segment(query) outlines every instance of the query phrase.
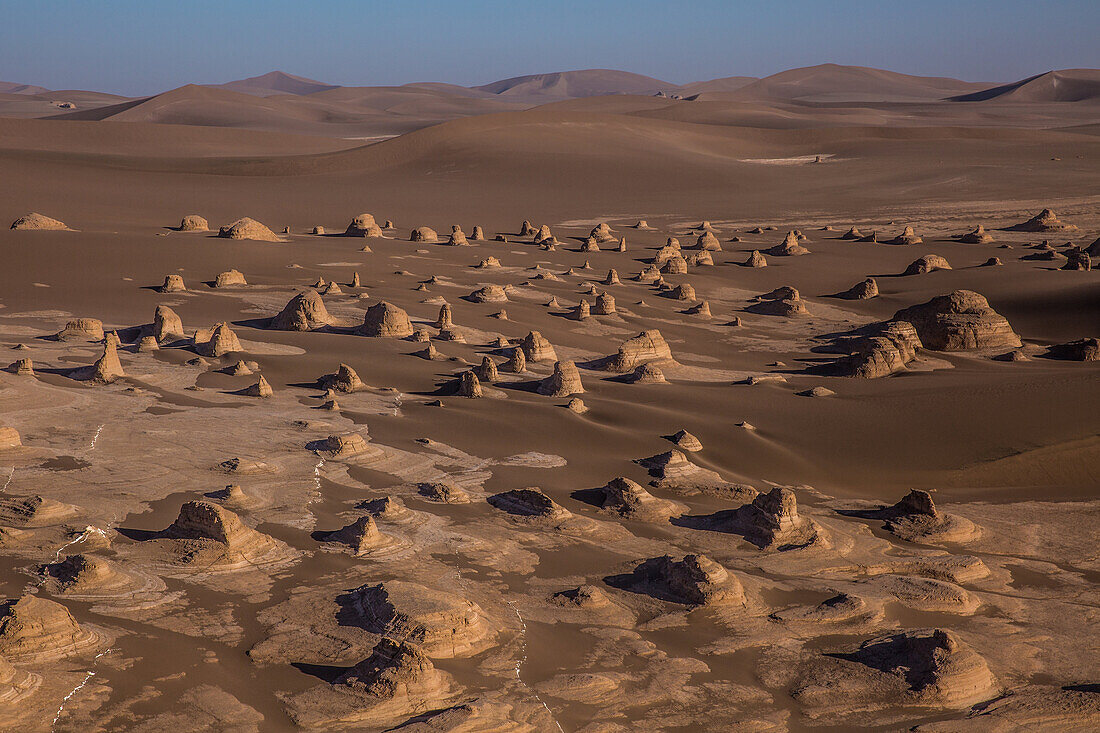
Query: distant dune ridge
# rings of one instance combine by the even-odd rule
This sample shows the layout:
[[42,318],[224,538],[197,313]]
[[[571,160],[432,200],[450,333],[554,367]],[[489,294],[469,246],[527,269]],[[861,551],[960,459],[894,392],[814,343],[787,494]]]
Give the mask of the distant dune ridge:
[[[916,76],[873,68],[826,64],[788,70],[763,78],[733,76],[679,84],[625,71],[593,69],[524,75],[470,87],[436,82],[419,82],[396,86],[342,86],[277,71],[220,84],[189,84],[149,96],[130,98],[97,92],[70,90],[56,91],[18,82],[0,82],[0,117],[104,120],[221,127],[368,140],[396,135],[454,119],[553,104],[591,111],[637,114],[698,123],[773,128],[851,125],[926,124],[927,111],[894,108],[898,105],[940,105],[947,102],[1010,103],[1096,103],[1100,98],[1100,71],[1086,68],[1051,71],[1005,85]],[[950,122],[957,125],[1000,124],[991,118],[976,119],[960,110]],[[1028,126],[1056,127],[1055,114],[1045,113]],[[1092,123],[1096,115],[1085,116],[1081,123]]]

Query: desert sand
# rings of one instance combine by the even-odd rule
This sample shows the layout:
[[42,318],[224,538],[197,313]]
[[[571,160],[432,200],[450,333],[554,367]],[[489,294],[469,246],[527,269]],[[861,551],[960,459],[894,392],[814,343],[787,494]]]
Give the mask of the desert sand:
[[829,65],[757,79],[738,77],[681,85],[612,70],[541,74],[468,88],[436,83],[353,89],[280,73],[138,98],[10,84],[0,90],[0,367],[0,729],[25,731],[174,730],[626,731],[631,730],[1096,730],[1100,725],[1100,345],[1100,136],[1100,71],[1070,69],[997,86]]

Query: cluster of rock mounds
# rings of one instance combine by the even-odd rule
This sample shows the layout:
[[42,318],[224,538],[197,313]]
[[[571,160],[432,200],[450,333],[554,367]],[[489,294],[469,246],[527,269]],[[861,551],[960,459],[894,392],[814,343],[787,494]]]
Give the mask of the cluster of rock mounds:
[[959,290],[948,294],[935,297],[925,303],[900,310],[888,321],[871,324],[834,338],[831,347],[847,354],[834,362],[810,369],[828,374],[860,378],[878,378],[905,370],[906,366],[917,358],[918,349],[924,348],[935,351],[955,351],[1017,347],[1021,345],[1020,337],[1013,331],[1008,321],[991,307],[984,297],[973,291]]

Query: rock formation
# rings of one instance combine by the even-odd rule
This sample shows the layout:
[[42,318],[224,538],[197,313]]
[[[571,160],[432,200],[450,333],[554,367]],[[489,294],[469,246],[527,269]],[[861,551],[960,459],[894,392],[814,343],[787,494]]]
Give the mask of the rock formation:
[[697,300],[696,293],[693,286],[688,283],[683,283],[673,288],[669,293],[669,297],[678,300]]
[[161,344],[183,339],[185,336],[181,319],[170,307],[162,305],[158,305],[155,310],[152,336]]
[[270,229],[261,223],[248,217],[244,217],[230,225],[221,227],[218,236],[224,238],[239,240],[249,240],[275,242],[283,241]]
[[273,389],[265,377],[261,375],[257,382],[245,388],[239,393],[245,396],[264,398],[268,398],[274,395]]
[[540,362],[557,361],[557,356],[554,348],[546,338],[542,336],[540,332],[536,331],[530,331],[520,344],[527,362]]
[[326,375],[320,378],[319,383],[322,388],[336,392],[345,393],[351,393],[364,389],[365,386],[354,369],[345,363],[341,363],[335,373]]
[[[412,714],[437,707],[448,691],[446,678],[429,660],[418,645],[405,641],[395,640],[387,636],[382,638],[373,648],[371,655],[336,680],[336,684],[350,688],[365,696],[365,700],[357,702],[352,723],[356,725],[367,724],[372,728],[389,727],[391,723],[407,718]],[[307,717],[300,722],[311,728],[310,719]]]
[[758,302],[745,309],[756,314],[790,317],[809,315],[808,311],[797,290],[793,287],[785,286],[758,297]]
[[590,233],[589,236],[593,238],[599,243],[616,241],[611,228],[607,223],[601,223],[593,228]]
[[963,643],[950,631],[935,629],[902,632],[872,639],[862,643],[857,651],[846,657],[882,673],[892,684],[902,688],[903,696],[911,703],[961,709],[997,697],[1000,691],[996,681],[984,659]]
[[456,392],[458,396],[469,398],[480,398],[484,396],[480,382],[476,373],[470,369],[461,373],[458,378]]
[[660,368],[650,363],[638,365],[626,378],[629,383],[634,384],[663,384],[667,382],[663,372]]
[[28,593],[17,600],[10,600],[0,605],[0,658],[22,664],[35,664],[53,661],[88,653],[103,645],[105,638],[94,629],[82,627],[64,605]]
[[410,235],[410,241],[415,242],[424,242],[431,243],[439,241],[437,232],[429,227],[422,227],[413,228]]
[[925,303],[896,312],[892,320],[909,322],[913,325],[926,348],[942,351],[951,351],[980,348],[1007,347],[1019,347],[1021,343],[1018,335],[1013,332],[1007,320],[991,308],[985,298],[976,292],[965,290],[958,290],[948,294],[935,297]]
[[242,286],[247,285],[245,277],[241,272],[235,269],[232,269],[218,274],[214,282],[214,288],[222,288],[234,286]]
[[76,507],[37,495],[27,497],[6,499],[0,499],[0,523],[26,528],[44,527],[57,525],[70,519],[79,512]]
[[495,632],[486,614],[476,603],[456,594],[406,581],[393,580],[373,585],[364,585],[350,593],[347,603],[359,616],[363,625],[373,632],[395,640],[416,645],[425,655],[436,658],[446,658],[468,656],[481,651],[492,643]]
[[958,238],[960,242],[970,244],[987,244],[993,242],[994,238],[991,234],[987,233],[983,225],[979,224],[972,231],[962,235]]
[[1032,232],[1054,232],[1073,231],[1078,230],[1076,226],[1064,223],[1058,219],[1056,215],[1051,209],[1047,208],[1042,210],[1039,214],[1035,216],[1023,223],[1011,228],[1017,231]]
[[701,441],[693,434],[681,429],[675,433],[664,437],[682,450],[692,452],[697,452],[703,449]]
[[715,235],[709,231],[704,231],[697,239],[694,249],[710,251],[722,251],[721,245]]
[[612,315],[616,313],[616,305],[614,297],[605,292],[596,297],[595,305],[592,309],[592,313],[596,315]]
[[345,236],[378,238],[382,236],[382,230],[377,224],[373,215],[368,213],[364,213],[355,217],[349,224],[345,231]]
[[610,358],[607,366],[609,370],[622,373],[631,371],[646,362],[671,362],[673,358],[669,346],[658,329],[649,329],[626,341],[619,348],[617,354]]
[[467,504],[471,502],[469,494],[461,488],[449,482],[443,481],[422,483],[418,485],[418,494],[432,501],[449,504]]
[[867,278],[845,291],[838,293],[836,297],[849,300],[862,300],[869,299],[879,296],[879,291],[877,281],[873,278]]
[[115,342],[111,340],[104,340],[104,352],[91,368],[90,380],[97,383],[108,384],[126,375],[119,359]]
[[1091,257],[1088,253],[1074,247],[1073,249],[1067,250],[1065,254],[1067,261],[1060,269],[1070,271],[1090,271],[1092,267]]
[[309,331],[329,325],[332,320],[322,299],[316,290],[310,288],[294,296],[281,311],[271,320],[270,327],[278,330],[293,331]]
[[498,369],[495,361],[488,356],[484,356],[482,361],[475,371],[476,376],[480,381],[490,383],[498,381],[499,379]]
[[753,268],[761,268],[767,266],[767,261],[764,255],[757,250],[753,250],[742,266]]
[[937,510],[930,494],[921,490],[913,490],[895,504],[880,511],[880,515],[885,520],[886,528],[894,534],[908,541],[915,542],[946,542],[956,544],[964,543],[977,538],[981,532],[973,522],[957,515],[941,513]]
[[579,373],[574,361],[557,361],[554,366],[554,370],[551,375],[540,382],[537,388],[538,394],[554,397],[565,397],[584,392]]
[[161,293],[182,292],[187,290],[182,276],[177,274],[170,274],[165,276],[163,284],[156,289]]
[[864,235],[862,233],[859,229],[853,226],[846,233],[840,237],[840,239],[850,241],[854,241],[862,239]]
[[69,227],[61,221],[33,212],[18,218],[11,224],[10,229],[15,230],[69,230]]
[[1084,338],[1065,343],[1052,345],[1048,349],[1046,354],[1049,358],[1074,361],[1100,361],[1100,339],[1094,338]]
[[674,502],[658,499],[639,484],[625,477],[617,477],[602,487],[602,508],[626,518],[642,521],[665,523],[672,517],[682,513]]
[[201,216],[196,214],[190,214],[183,217],[177,230],[182,232],[197,231],[209,231],[209,224],[208,220]]
[[201,355],[213,358],[217,358],[228,353],[243,351],[241,345],[236,335],[226,322],[222,322],[210,329],[201,329],[195,333],[194,342],[196,351]]
[[570,512],[555,502],[548,496],[536,487],[529,487],[504,492],[488,497],[487,502],[494,507],[509,514],[522,517],[533,518],[546,521],[559,522],[572,516]]
[[482,303],[500,303],[508,301],[508,297],[504,288],[498,285],[490,284],[472,292],[468,297],[471,301]]
[[385,301],[380,301],[367,310],[364,318],[364,322],[359,331],[362,335],[374,337],[383,337],[404,338],[413,334],[413,328],[407,313],[403,310]]
[[879,378],[902,370],[916,358],[916,350],[923,346],[914,326],[907,321],[888,321],[868,328],[867,332],[844,342],[844,347],[850,354],[834,363],[828,371],[840,376],[860,378]]
[[526,358],[524,349],[521,347],[515,347],[510,350],[509,358],[503,365],[501,369],[506,372],[519,374],[526,371]]
[[385,454],[382,449],[370,443],[368,439],[358,432],[345,433],[329,435],[319,448],[333,458],[346,459],[354,459],[359,462],[380,457]]
[[104,339],[105,335],[102,322],[97,319],[87,318],[79,318],[68,322],[63,330],[56,334],[56,338],[61,341],[81,340],[88,341],[100,341]]
[[664,261],[660,268],[660,272],[666,274],[686,274],[688,270],[688,265],[686,259],[679,254],[675,254]]
[[902,274],[908,276],[926,274],[938,270],[948,270],[952,269],[950,265],[945,258],[937,255],[926,255],[919,258],[907,266],[905,270]]
[[64,560],[52,563],[43,568],[44,581],[50,592],[72,600],[95,600],[111,598],[124,598],[132,601],[135,595],[142,592],[163,590],[165,586],[160,580],[141,573],[134,572],[107,559],[89,554],[84,553],[68,556]]
[[286,562],[296,554],[282,542],[246,526],[235,513],[226,508],[207,501],[189,501],[182,505],[177,519],[158,535],[158,540],[169,540],[176,544],[178,551],[174,554],[175,562],[208,571],[215,570],[228,571]]
[[453,225],[451,233],[448,240],[448,245],[453,246],[467,246],[469,243],[465,234],[459,225]]
[[338,530],[324,534],[321,539],[326,542],[334,542],[346,545],[357,555],[367,555],[374,551],[393,545],[394,539],[378,530],[373,516],[367,514]]
[[667,555],[647,560],[635,568],[632,574],[633,584],[663,599],[687,605],[745,604],[744,590],[739,580],[722,566],[704,555],[691,554],[678,561]]
[[794,231],[789,231],[783,242],[771,248],[764,251],[765,254],[776,256],[794,256],[807,254],[811,251],[799,244],[798,238]]
[[891,244],[900,245],[913,245],[922,243],[923,239],[915,234],[915,232],[912,226],[905,226],[902,233],[897,236],[890,241]]
[[35,376],[33,361],[29,358],[24,358],[18,360],[9,366],[8,370],[13,373],[22,376]]

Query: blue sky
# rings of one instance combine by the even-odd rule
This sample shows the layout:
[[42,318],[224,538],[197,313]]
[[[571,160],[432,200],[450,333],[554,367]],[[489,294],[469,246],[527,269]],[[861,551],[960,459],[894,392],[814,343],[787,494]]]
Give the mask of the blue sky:
[[1100,0],[1025,1],[1021,0],[780,0],[768,1],[542,0],[393,0],[386,2],[339,0],[271,0],[251,2],[236,0],[0,0],[0,80],[36,84],[55,89],[93,89],[134,95],[153,93],[190,82],[217,83],[277,69],[342,85],[400,84],[415,81],[442,81],[471,85],[522,74],[585,68],[620,68],[678,83],[734,75],[763,76],[790,68],[828,62],[869,66],[922,75],[952,76],[973,81],[1011,81],[1055,68],[1100,67]]

